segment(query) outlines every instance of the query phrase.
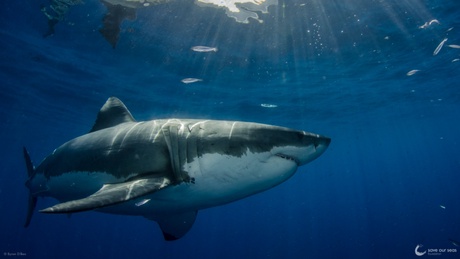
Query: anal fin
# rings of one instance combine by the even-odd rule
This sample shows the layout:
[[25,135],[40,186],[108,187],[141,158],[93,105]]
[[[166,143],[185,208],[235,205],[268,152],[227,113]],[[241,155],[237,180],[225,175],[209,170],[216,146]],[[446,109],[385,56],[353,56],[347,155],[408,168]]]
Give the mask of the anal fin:
[[91,210],[117,204],[160,190],[171,184],[171,182],[168,178],[162,177],[158,177],[156,178],[148,178],[138,179],[126,182],[113,184],[106,184],[97,192],[85,198],[77,200],[74,200],[58,204],[40,211],[44,213],[71,213]]

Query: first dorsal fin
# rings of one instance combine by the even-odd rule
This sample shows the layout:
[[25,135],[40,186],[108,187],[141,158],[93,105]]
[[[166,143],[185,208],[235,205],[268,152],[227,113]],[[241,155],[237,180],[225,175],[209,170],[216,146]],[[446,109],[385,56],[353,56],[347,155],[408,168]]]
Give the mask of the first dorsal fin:
[[110,97],[103,106],[99,112],[95,123],[90,132],[92,132],[111,127],[115,126],[122,123],[129,122],[135,122],[135,120],[127,108],[122,101],[115,97]]

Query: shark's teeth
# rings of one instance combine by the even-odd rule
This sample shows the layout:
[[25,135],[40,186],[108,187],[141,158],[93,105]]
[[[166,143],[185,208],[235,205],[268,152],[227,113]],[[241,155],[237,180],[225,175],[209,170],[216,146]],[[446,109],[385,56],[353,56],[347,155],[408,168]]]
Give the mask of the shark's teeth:
[[300,164],[298,160],[296,158],[283,154],[278,153],[278,154],[275,155],[277,156],[284,159],[289,160],[294,162],[298,165]]

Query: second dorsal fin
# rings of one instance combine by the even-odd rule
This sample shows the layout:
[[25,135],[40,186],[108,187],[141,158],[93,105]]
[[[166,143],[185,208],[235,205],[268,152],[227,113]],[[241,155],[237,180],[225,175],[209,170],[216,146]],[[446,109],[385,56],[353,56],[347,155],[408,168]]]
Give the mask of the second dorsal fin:
[[99,112],[95,123],[90,132],[92,132],[111,127],[115,126],[122,123],[129,122],[135,122],[135,120],[125,105],[118,98],[114,97],[110,97],[103,106]]

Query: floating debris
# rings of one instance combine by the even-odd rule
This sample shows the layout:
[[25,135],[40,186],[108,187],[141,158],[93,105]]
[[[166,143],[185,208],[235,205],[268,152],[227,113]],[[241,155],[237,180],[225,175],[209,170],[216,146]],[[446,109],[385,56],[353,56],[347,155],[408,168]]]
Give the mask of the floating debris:
[[260,104],[261,107],[268,108],[276,108],[279,106],[274,104],[269,104],[264,103]]
[[422,25],[418,27],[421,29],[424,29],[430,26],[435,23],[437,24],[441,24],[440,23],[437,19],[434,19],[428,22],[426,22]]
[[194,46],[190,49],[197,52],[217,52],[218,50],[218,48],[216,47],[200,46]]
[[405,75],[410,76],[411,76],[420,71],[421,70],[417,70],[416,69],[412,70],[406,73],[408,74]]
[[442,205],[438,205],[441,207],[439,208],[446,209],[446,207]]
[[150,199],[143,199],[142,201],[135,203],[136,207],[137,205],[138,207],[143,205],[150,201]]
[[433,56],[437,55],[440,51],[444,44],[448,39],[449,38],[445,38],[436,48],[433,53]]
[[202,79],[194,78],[185,78],[180,81],[183,83],[188,84],[192,83],[204,81]]
[[446,45],[451,48],[460,49],[460,45],[450,44],[452,45]]
[[222,8],[226,10],[225,13],[227,16],[233,18],[236,22],[248,24],[250,19],[254,19],[263,24],[263,20],[260,19],[258,13],[268,13],[268,7],[278,4],[278,0],[194,0],[195,3],[200,6],[207,6],[217,8]]

